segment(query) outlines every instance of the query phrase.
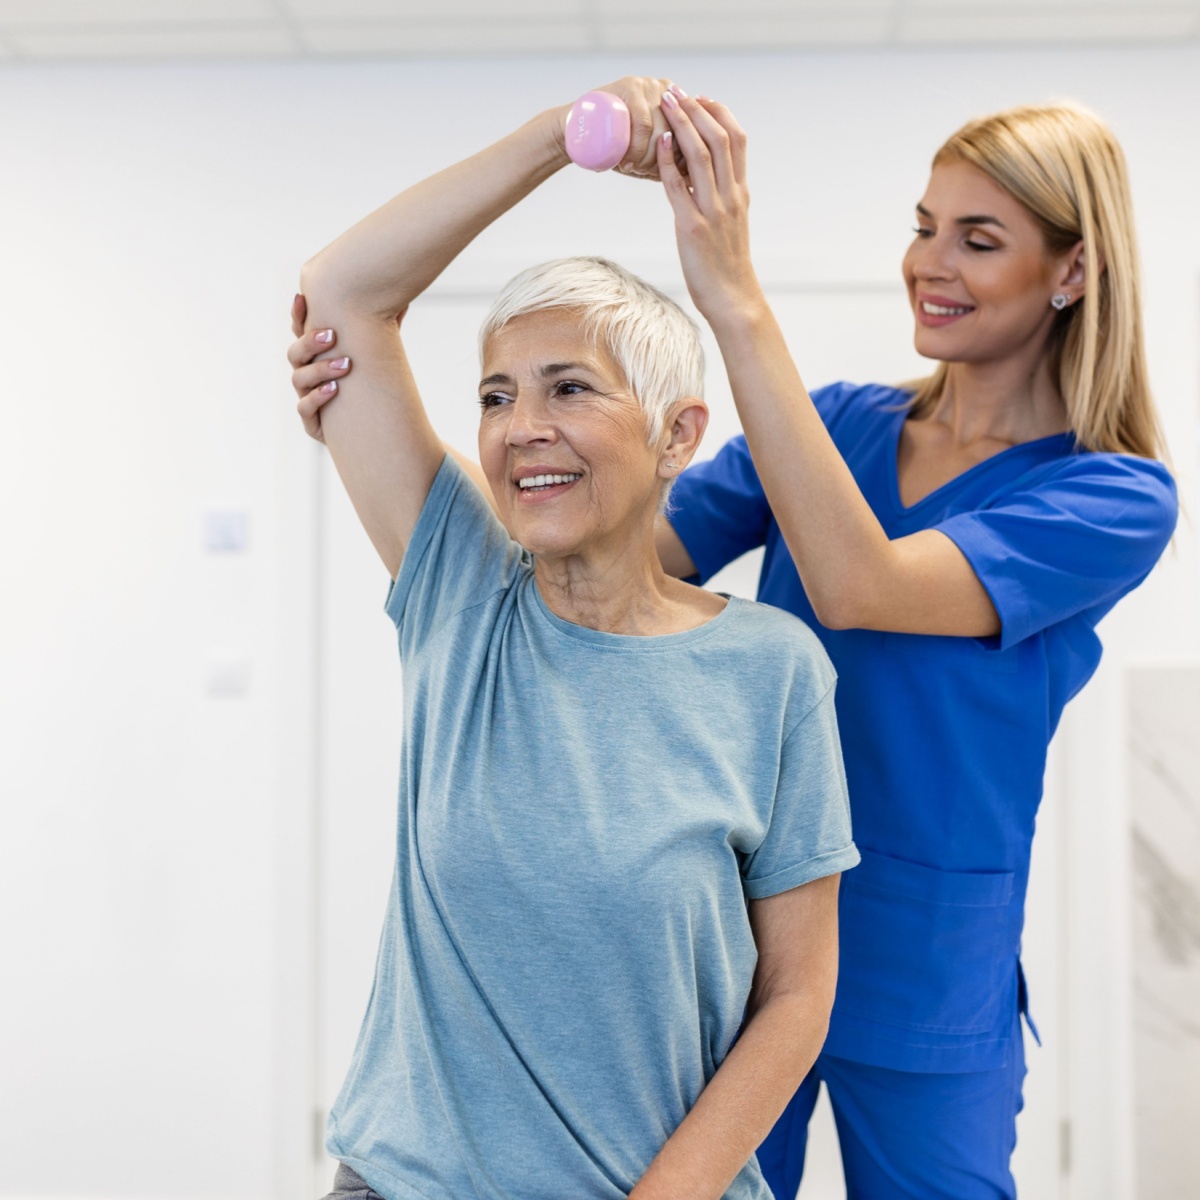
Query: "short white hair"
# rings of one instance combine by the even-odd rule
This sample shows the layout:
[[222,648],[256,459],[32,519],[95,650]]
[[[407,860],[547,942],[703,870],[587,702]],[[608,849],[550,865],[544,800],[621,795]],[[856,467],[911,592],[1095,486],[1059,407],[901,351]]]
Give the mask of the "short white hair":
[[515,317],[561,307],[580,310],[582,332],[610,351],[645,414],[651,446],[661,438],[668,410],[679,398],[703,396],[704,357],[697,325],[673,300],[618,264],[599,257],[576,257],[549,261],[523,271],[508,282],[496,298],[481,327],[479,339],[481,358],[489,338]]

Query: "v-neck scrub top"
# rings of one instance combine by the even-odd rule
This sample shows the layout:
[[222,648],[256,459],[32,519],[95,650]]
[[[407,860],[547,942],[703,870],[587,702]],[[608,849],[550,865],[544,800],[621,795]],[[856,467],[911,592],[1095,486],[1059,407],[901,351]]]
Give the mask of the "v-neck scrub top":
[[987,1070],[1006,1062],[1018,998],[1018,955],[1031,846],[1048,745],[1066,703],[1093,674],[1102,652],[1094,627],[1121,597],[1144,580],[1170,539],[1178,511],[1173,481],[1161,463],[1132,455],[1084,452],[1069,433],[1014,446],[978,464],[909,508],[899,500],[896,452],[911,395],[890,386],[839,384],[819,390],[812,397],[838,449],[889,539],[936,528],[959,545],[995,604],[1003,630],[994,639],[826,629],[817,621],[766,499],[743,437],[732,439],[713,460],[685,471],[673,491],[670,519],[704,579],[755,546],[766,546],[758,597],[803,618],[823,642],[839,675],[836,704],[861,864],[843,878],[840,897],[841,973],[825,1053],[892,1069],[943,1072]]
[[[388,1200],[618,1200],[628,1194],[722,1062],[741,1024],[757,957],[746,905],[856,864],[834,710],[834,673],[817,639],[793,616],[736,597],[713,619],[685,632],[649,638],[609,634],[569,623],[549,611],[536,586],[531,558],[506,533],[475,486],[448,457],[433,484],[387,602],[403,663],[404,720],[395,868],[372,994],[349,1074],[328,1122],[327,1148]],[[732,1200],[771,1200],[753,1158],[725,1193]]]

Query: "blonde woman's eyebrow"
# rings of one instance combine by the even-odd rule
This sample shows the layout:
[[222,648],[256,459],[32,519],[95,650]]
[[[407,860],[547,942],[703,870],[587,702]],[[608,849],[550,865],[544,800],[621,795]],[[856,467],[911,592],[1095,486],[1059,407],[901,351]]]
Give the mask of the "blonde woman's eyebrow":
[[[954,223],[960,226],[977,225],[993,225],[1003,229],[1007,228],[1002,221],[993,216],[985,214],[974,214],[956,218]],[[916,212],[930,220],[934,220],[933,215],[920,204],[916,204]]]

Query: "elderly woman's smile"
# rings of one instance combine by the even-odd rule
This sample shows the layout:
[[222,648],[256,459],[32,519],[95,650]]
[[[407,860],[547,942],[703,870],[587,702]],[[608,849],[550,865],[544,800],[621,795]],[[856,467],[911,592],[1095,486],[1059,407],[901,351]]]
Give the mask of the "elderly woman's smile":
[[581,473],[557,474],[549,467],[523,467],[514,472],[514,479],[523,494],[522,499],[531,501],[536,497],[540,497],[553,493],[555,489],[570,485],[582,477]]

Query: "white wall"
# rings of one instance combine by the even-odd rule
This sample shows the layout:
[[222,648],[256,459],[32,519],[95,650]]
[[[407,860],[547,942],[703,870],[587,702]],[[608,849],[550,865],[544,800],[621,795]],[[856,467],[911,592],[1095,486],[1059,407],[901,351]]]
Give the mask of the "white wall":
[[[1104,113],[1125,143],[1142,234],[1150,360],[1183,491],[1195,513],[1198,344],[1200,51],[1127,52],[878,53],[605,61],[592,59],[103,68],[20,68],[0,72],[0,329],[6,330],[0,681],[0,1196],[240,1197],[304,1195],[313,1076],[309,873],[312,868],[314,457],[293,422],[285,369],[286,313],[299,263],[350,221],[409,181],[472,150],[534,111],[629,70],[653,70],[731,103],[752,137],[756,257],[766,278],[886,281],[896,269],[932,150],[966,116],[1012,103],[1072,95]],[[661,280],[673,269],[669,211],[653,186],[577,172],[562,175],[471,250],[457,278],[487,285],[512,261],[600,251]],[[1102,626],[1112,660],[1197,656],[1200,633],[1195,528],[1185,524],[1164,566]],[[1095,930],[1079,929],[1083,976],[1120,996],[1127,950],[1119,927],[1097,954]],[[203,553],[200,515],[212,507],[250,512],[250,548],[240,556]],[[251,666],[245,696],[208,695],[208,670],[231,656]],[[1073,759],[1103,766],[1112,740],[1101,721],[1073,730]],[[1112,1032],[1123,1002],[1076,996],[1080,1027]],[[1123,797],[1101,803],[1100,853],[1117,854]]]

